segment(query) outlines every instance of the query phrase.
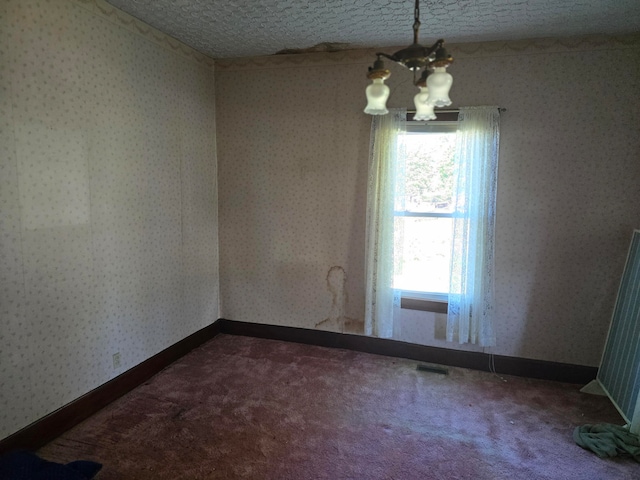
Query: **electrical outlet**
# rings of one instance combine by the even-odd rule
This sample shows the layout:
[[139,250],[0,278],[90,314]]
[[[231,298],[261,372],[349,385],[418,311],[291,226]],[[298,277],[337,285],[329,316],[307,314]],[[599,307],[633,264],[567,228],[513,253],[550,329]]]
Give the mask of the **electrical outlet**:
[[120,368],[121,364],[121,356],[119,352],[115,353],[114,353],[112,357],[113,363],[113,368],[115,369]]

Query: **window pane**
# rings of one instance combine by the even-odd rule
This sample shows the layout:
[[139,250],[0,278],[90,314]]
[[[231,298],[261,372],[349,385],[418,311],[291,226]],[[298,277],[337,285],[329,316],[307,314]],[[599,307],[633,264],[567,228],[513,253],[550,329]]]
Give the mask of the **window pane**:
[[433,293],[448,293],[453,218],[434,218],[396,217],[394,227],[394,288]]
[[399,201],[400,206],[404,202],[404,208],[401,207],[397,209],[418,212],[431,212],[450,213],[453,209],[453,178],[456,131],[447,132],[431,132],[409,133],[403,135],[403,139],[406,156],[406,161],[403,171],[397,178],[405,183],[395,191],[400,192],[405,197]]

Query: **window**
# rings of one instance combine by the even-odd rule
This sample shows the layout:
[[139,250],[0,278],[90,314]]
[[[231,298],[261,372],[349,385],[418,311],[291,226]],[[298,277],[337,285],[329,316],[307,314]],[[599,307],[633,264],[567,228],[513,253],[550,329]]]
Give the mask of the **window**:
[[[407,122],[406,131],[400,134],[401,148],[404,154],[396,166],[394,209],[394,270],[393,287],[402,290],[404,298],[442,302],[448,302],[453,227],[454,189],[454,159],[456,146],[457,120],[432,122]],[[423,304],[414,301],[402,303],[405,308],[424,308],[442,310],[442,306]]]
[[[407,131],[406,112],[401,109],[391,109],[389,115],[375,116],[372,121],[367,193],[365,260],[365,334],[384,338],[393,337],[395,319],[406,299],[400,298],[404,288],[423,298],[438,296],[448,302],[446,340],[489,346],[495,345],[496,339],[493,327],[494,255],[494,236],[499,140],[499,108],[492,106],[460,107],[455,138],[454,167],[450,166],[445,125],[431,122],[423,131],[416,131],[411,121]],[[419,152],[423,145],[440,137],[438,149],[426,148],[433,157],[428,161]],[[423,178],[416,173],[426,169],[427,175]],[[447,243],[450,247],[451,258],[447,259]],[[446,264],[450,267],[447,277]]]

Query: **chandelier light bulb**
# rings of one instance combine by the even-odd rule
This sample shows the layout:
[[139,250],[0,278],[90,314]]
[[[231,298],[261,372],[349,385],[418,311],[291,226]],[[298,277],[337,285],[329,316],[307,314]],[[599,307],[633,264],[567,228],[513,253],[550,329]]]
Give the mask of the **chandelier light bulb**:
[[451,105],[451,100],[449,97],[449,92],[451,88],[453,80],[452,76],[446,72],[446,67],[436,67],[432,73],[427,78],[427,86],[430,93],[430,100],[434,105],[436,107],[443,107]]
[[371,84],[366,87],[366,95],[368,103],[363,112],[372,115],[384,115],[388,113],[386,105],[387,100],[390,94],[390,90],[388,86],[384,84],[384,79],[380,78],[374,78]]
[[414,99],[414,103],[416,108],[416,112],[412,120],[419,121],[424,121],[433,120],[437,118],[434,112],[434,105],[430,101],[428,89],[427,87],[419,86],[420,92],[415,95]]

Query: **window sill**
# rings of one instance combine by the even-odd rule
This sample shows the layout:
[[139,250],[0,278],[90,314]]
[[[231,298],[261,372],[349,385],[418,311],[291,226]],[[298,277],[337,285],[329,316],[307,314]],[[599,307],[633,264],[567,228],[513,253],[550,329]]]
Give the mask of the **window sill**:
[[445,301],[438,301],[428,300],[406,297],[401,297],[401,308],[405,309],[442,313],[446,314],[448,311],[448,303]]

